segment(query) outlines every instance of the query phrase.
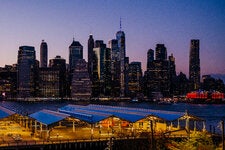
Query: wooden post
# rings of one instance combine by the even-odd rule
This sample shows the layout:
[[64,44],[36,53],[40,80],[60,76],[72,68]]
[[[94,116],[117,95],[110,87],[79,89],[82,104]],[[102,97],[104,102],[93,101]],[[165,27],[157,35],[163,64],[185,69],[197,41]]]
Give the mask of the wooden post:
[[222,150],[225,150],[224,147],[224,120],[221,121],[222,129]]
[[73,132],[75,132],[75,121],[73,119]]
[[178,123],[177,128],[180,129],[180,120],[178,118]]
[[151,132],[151,149],[153,150],[154,148],[154,139],[153,126],[153,122],[154,121],[150,120],[150,124]]

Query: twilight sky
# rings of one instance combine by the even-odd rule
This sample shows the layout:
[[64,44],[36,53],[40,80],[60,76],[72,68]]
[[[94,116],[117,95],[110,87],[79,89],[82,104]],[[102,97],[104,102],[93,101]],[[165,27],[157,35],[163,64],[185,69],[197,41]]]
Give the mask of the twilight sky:
[[225,74],[225,0],[0,0],[0,66],[2,67],[6,64],[10,65],[16,63],[19,46],[25,45],[34,46],[36,51],[36,57],[39,61],[40,55],[40,45],[42,38],[48,43],[48,59],[53,59],[57,54],[66,59],[68,64],[69,51],[68,48],[72,41],[73,37],[83,45],[84,49],[84,57],[87,61],[87,42],[89,34],[92,33],[95,40],[104,40],[105,44],[111,39],[115,38],[115,34],[119,29],[119,24],[120,16],[122,19],[122,29],[126,35],[126,55],[130,58],[130,62],[135,61],[141,61],[143,70],[146,70],[147,50],[150,48],[154,49],[157,43],[165,44],[169,56],[172,52],[176,60],[176,70],[178,74],[181,71],[188,75],[189,47],[191,39],[200,39],[200,49],[201,75],[215,73]]

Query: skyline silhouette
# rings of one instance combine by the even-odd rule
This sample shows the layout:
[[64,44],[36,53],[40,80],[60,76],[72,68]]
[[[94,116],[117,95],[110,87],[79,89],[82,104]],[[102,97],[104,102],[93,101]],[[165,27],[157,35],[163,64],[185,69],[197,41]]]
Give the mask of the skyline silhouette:
[[200,39],[200,55],[201,75],[208,74],[225,74],[225,63],[224,59],[225,53],[225,47],[224,43],[225,39],[225,2],[221,0],[211,1],[146,1],[134,1],[130,0],[120,1],[105,0],[95,1],[82,1],[78,0],[74,1],[42,1],[42,0],[31,2],[27,0],[16,1],[12,0],[10,1],[1,1],[0,11],[1,25],[0,34],[0,66],[15,64],[17,60],[17,52],[20,46],[25,45],[34,46],[36,51],[36,57],[40,61],[40,48],[41,40],[44,39],[48,45],[48,59],[54,58],[57,54],[61,56],[68,62],[69,52],[69,46],[74,38],[82,44],[84,48],[84,57],[87,61],[87,43],[89,34],[92,33],[95,40],[102,40],[106,43],[115,37],[116,32],[120,30],[120,18],[122,18],[122,29],[126,35],[126,55],[130,58],[130,62],[135,61],[140,61],[144,72],[146,69],[147,53],[148,49],[155,49],[157,43],[165,44],[168,51],[168,55],[173,54],[176,60],[176,70],[178,74],[181,71],[188,75],[189,49],[190,39]]

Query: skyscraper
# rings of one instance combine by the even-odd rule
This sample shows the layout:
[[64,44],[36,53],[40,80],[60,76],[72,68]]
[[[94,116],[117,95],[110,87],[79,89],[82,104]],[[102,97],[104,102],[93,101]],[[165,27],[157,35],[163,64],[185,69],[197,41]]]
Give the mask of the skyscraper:
[[120,89],[120,94],[122,97],[125,96],[125,85],[126,87],[125,82],[125,60],[126,54],[125,39],[125,34],[122,30],[121,32],[121,20],[120,22],[120,32],[119,30],[116,34],[116,38],[118,42],[118,47],[120,55],[120,86],[121,84]]
[[72,85],[71,86],[72,89],[71,96],[73,100],[89,100],[91,97],[91,81],[89,75],[87,66],[87,62],[83,59],[79,59],[73,73]]
[[93,95],[94,97],[99,96],[109,96],[111,93],[111,78],[112,80],[111,71],[111,50],[110,48],[106,48],[106,44],[104,44],[102,40],[97,40],[95,41],[95,45],[96,47],[92,50],[94,51],[93,64]]
[[111,95],[114,97],[119,97],[120,95],[120,68],[121,70],[120,65],[120,54],[118,46],[118,41],[115,39],[113,39],[108,42],[108,46],[111,50],[111,66],[112,82],[112,90]]
[[140,95],[141,89],[142,74],[141,63],[142,62],[131,62],[129,65],[129,70],[128,68],[129,72],[128,79],[129,79],[128,86],[129,92],[129,96],[133,97],[133,98],[138,96],[139,93]]
[[155,52],[156,50],[155,56],[156,54],[155,58],[156,56],[156,60],[166,60],[167,58],[167,50],[165,46],[163,45],[165,44],[158,44],[157,43],[156,48]]
[[72,43],[69,47],[69,59],[70,71],[74,72],[73,71],[74,68],[75,70],[76,63],[79,59],[83,59],[83,47],[80,43],[79,41],[75,41],[73,37],[73,41]]
[[42,68],[46,68],[47,67],[48,57],[48,47],[46,41],[45,43],[43,39],[42,42],[40,46],[40,67]]
[[170,94],[173,95],[175,91],[176,87],[176,69],[175,62],[175,58],[172,53],[169,57],[169,69],[170,83]]
[[150,69],[151,62],[155,61],[154,60],[154,50],[150,49],[149,49],[147,53],[147,70]]
[[169,71],[170,67],[169,66],[169,62],[167,59],[167,50],[164,44],[158,44],[157,43],[155,52],[156,52],[155,56],[155,60],[149,59],[153,56],[152,55],[154,55],[152,50],[148,51],[148,55],[149,53],[151,56],[148,57],[148,68],[145,74],[145,82],[147,90],[145,92],[149,98],[154,98],[158,93],[163,94],[163,96],[169,96],[170,80]]
[[192,39],[190,44],[190,48],[189,63],[189,73],[190,87],[190,91],[199,89],[200,85],[200,66],[199,49],[199,40],[197,39]]
[[37,68],[36,57],[35,51],[34,47],[30,46],[21,46],[20,48],[19,46],[18,57],[18,61],[17,59],[18,67],[18,75],[17,79],[18,91],[18,97],[23,98],[25,98],[35,96],[35,92],[36,92],[35,88],[36,78],[35,78],[37,74],[35,69]]
[[93,65],[93,54],[94,42],[93,35],[90,34],[89,36],[88,43],[88,72],[91,79],[92,80]]
[[67,93],[66,88],[67,84],[66,71],[66,60],[64,59],[60,56],[56,56],[54,59],[50,59],[49,63],[49,67],[59,71],[59,96],[61,97],[65,97]]

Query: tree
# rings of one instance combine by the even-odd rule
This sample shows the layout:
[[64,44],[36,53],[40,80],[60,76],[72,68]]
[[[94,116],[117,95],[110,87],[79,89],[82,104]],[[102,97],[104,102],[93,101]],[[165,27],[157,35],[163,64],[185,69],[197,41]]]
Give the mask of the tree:
[[177,149],[195,150],[213,150],[215,149],[215,145],[214,145],[211,137],[206,134],[206,132],[196,132],[192,134],[191,133],[190,138],[183,140],[180,142],[174,142],[174,141],[170,144],[169,144],[168,148],[172,150]]

